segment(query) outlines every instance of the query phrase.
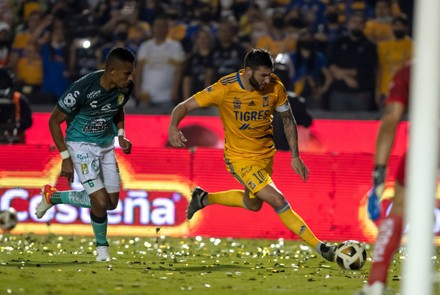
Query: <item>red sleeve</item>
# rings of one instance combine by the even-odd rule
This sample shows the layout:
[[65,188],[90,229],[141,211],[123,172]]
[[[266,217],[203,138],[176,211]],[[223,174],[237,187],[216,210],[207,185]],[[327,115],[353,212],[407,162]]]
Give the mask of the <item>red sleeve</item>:
[[390,85],[388,97],[386,98],[385,103],[394,102],[399,102],[405,105],[405,107],[408,107],[409,99],[410,70],[410,66],[405,66],[396,72]]

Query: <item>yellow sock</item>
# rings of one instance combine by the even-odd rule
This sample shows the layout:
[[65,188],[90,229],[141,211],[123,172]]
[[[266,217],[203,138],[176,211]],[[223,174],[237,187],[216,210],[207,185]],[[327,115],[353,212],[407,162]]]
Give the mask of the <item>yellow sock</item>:
[[283,223],[292,231],[297,235],[304,241],[312,247],[315,248],[321,242],[317,238],[309,228],[302,218],[295,212],[294,212],[287,203],[288,208],[285,208],[288,210],[279,210],[283,212],[278,214]]
[[244,208],[243,201],[243,197],[244,191],[242,190],[230,190],[228,191],[219,192],[213,193],[209,193],[208,196],[208,204],[218,204],[226,206],[235,207],[239,207]]

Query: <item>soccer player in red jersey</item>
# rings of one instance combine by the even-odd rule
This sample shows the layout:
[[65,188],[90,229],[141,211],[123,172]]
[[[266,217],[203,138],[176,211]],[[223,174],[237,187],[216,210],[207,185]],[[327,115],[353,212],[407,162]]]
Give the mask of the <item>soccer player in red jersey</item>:
[[[386,285],[387,274],[391,260],[393,255],[399,247],[403,229],[403,221],[405,185],[405,165],[406,153],[400,160],[395,178],[395,192],[390,213],[381,222],[373,253],[373,262],[367,285],[360,291],[360,295],[380,295],[384,294]],[[378,135],[376,142],[376,150],[374,160],[375,167],[373,174],[373,180],[375,188],[383,186],[385,180],[386,166],[393,146],[397,128],[401,120],[408,110],[410,76],[411,68],[409,64],[402,68],[395,74],[390,86],[389,93],[385,101],[385,106]],[[370,198],[368,202],[373,202]],[[376,206],[380,206],[379,201]]]

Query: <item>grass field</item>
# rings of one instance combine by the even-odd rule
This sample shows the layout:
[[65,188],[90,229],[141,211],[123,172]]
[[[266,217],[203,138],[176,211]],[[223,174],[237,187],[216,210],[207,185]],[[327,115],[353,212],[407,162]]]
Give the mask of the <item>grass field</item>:
[[[110,237],[111,254],[113,258],[111,262],[94,262],[94,245],[92,237],[65,236],[9,235],[4,233],[0,238],[0,294],[204,294],[292,294],[307,295],[330,294],[334,295],[350,294],[359,289],[366,280],[370,266],[370,261],[359,271],[342,271],[335,263],[330,263],[315,255],[314,251],[297,241],[269,240],[218,239],[201,237],[182,239],[160,236],[156,238]],[[393,263],[389,279],[390,283],[389,294],[398,294],[400,279],[400,270],[401,256],[397,254]],[[436,271],[440,269],[434,259]],[[437,293],[440,289],[435,285]]]

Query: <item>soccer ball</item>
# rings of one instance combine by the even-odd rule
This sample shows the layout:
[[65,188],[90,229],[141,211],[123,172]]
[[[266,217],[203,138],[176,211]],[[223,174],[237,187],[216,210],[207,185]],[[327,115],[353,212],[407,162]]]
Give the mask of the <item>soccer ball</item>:
[[357,270],[361,269],[365,262],[367,258],[367,253],[365,248],[365,244],[359,242],[354,240],[348,240],[339,244],[335,252],[335,258],[336,262],[342,269],[349,270]]
[[0,213],[0,229],[7,231],[11,230],[16,226],[18,222],[17,213],[15,209],[13,208],[9,208],[6,210],[1,210]]

